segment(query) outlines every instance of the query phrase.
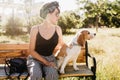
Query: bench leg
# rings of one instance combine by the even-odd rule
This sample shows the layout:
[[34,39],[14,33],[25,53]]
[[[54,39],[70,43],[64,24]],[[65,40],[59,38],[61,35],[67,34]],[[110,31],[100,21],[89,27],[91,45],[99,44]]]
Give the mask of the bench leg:
[[94,76],[93,75],[92,80],[96,80],[96,76]]
[[97,68],[96,64],[96,60],[97,59],[93,58],[94,65],[95,66],[91,67],[91,69],[94,75],[92,78],[92,80],[96,80],[96,68]]

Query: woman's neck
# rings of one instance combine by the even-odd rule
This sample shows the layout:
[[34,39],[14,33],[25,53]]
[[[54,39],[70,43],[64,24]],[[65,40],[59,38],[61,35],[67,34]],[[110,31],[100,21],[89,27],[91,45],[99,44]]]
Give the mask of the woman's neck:
[[44,22],[43,20],[43,26],[47,28],[55,26],[54,24],[53,24],[49,21],[45,20]]

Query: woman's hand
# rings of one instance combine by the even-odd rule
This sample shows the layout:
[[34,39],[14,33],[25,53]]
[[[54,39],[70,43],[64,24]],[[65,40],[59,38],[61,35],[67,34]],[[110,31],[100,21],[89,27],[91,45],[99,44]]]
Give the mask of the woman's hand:
[[57,67],[54,62],[50,62],[49,65],[50,66],[56,69],[57,69]]
[[57,69],[57,67],[54,62],[47,62],[49,63],[45,65],[48,66],[49,66],[54,68]]
[[68,44],[70,45],[66,45],[71,49],[72,48],[72,44]]

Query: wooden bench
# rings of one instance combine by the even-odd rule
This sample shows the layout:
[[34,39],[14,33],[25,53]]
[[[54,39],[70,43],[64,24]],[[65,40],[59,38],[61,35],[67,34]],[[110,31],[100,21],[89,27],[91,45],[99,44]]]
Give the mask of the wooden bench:
[[[93,79],[91,80],[95,80],[96,78],[96,61],[94,57],[91,57],[89,53],[88,52],[88,47],[86,42],[86,48],[83,48],[81,52],[81,56],[80,54],[79,57],[77,61],[78,63],[78,67],[79,65],[80,70],[76,71],[74,71],[72,66],[67,66],[65,69],[66,73],[65,74],[61,74],[60,77],[60,78],[65,77],[90,77]],[[20,57],[27,57],[28,53],[29,54],[28,50],[29,44],[0,44],[0,79],[4,79],[7,78],[7,77],[4,70],[5,59],[7,58]],[[88,60],[89,56],[92,60],[93,61],[93,65],[91,66],[89,66]],[[22,74],[21,78],[24,78],[28,75],[25,73],[23,74]],[[15,73],[17,74],[13,74],[12,77],[13,78],[14,78],[19,74]]]

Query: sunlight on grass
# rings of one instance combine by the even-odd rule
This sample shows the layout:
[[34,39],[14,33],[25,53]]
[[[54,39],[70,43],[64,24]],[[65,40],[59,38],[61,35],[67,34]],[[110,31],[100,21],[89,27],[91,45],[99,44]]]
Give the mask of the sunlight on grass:
[[[110,29],[106,28],[104,29],[99,29],[99,30],[95,38],[89,41],[88,42],[89,46],[88,44],[89,48],[89,53],[94,56],[95,56],[95,57],[97,61],[97,80],[120,80],[120,67],[119,69],[120,63],[120,45],[119,47],[120,43],[120,28],[114,29]],[[70,39],[70,36],[64,36],[66,38],[64,38],[66,42],[70,41],[71,37]],[[88,30],[92,31],[91,29]],[[71,36],[72,38],[73,36],[73,35]]]
[[[97,63],[97,80],[120,80],[120,67],[119,69],[120,63],[119,65],[120,61],[119,59],[120,57],[120,53],[119,55],[120,51],[119,47],[120,43],[120,39],[119,35],[120,33],[120,29],[103,29],[105,30],[100,30],[97,34],[97,35],[93,40],[89,41],[89,52],[96,57]],[[101,51],[102,49],[102,53]],[[116,36],[113,36],[114,35]],[[96,51],[97,50],[99,51]]]
[[16,36],[12,37],[14,36],[10,37],[12,36],[5,36],[1,35],[0,38],[0,43],[17,43],[15,44],[20,43],[28,43],[29,41],[29,35],[24,35]]

